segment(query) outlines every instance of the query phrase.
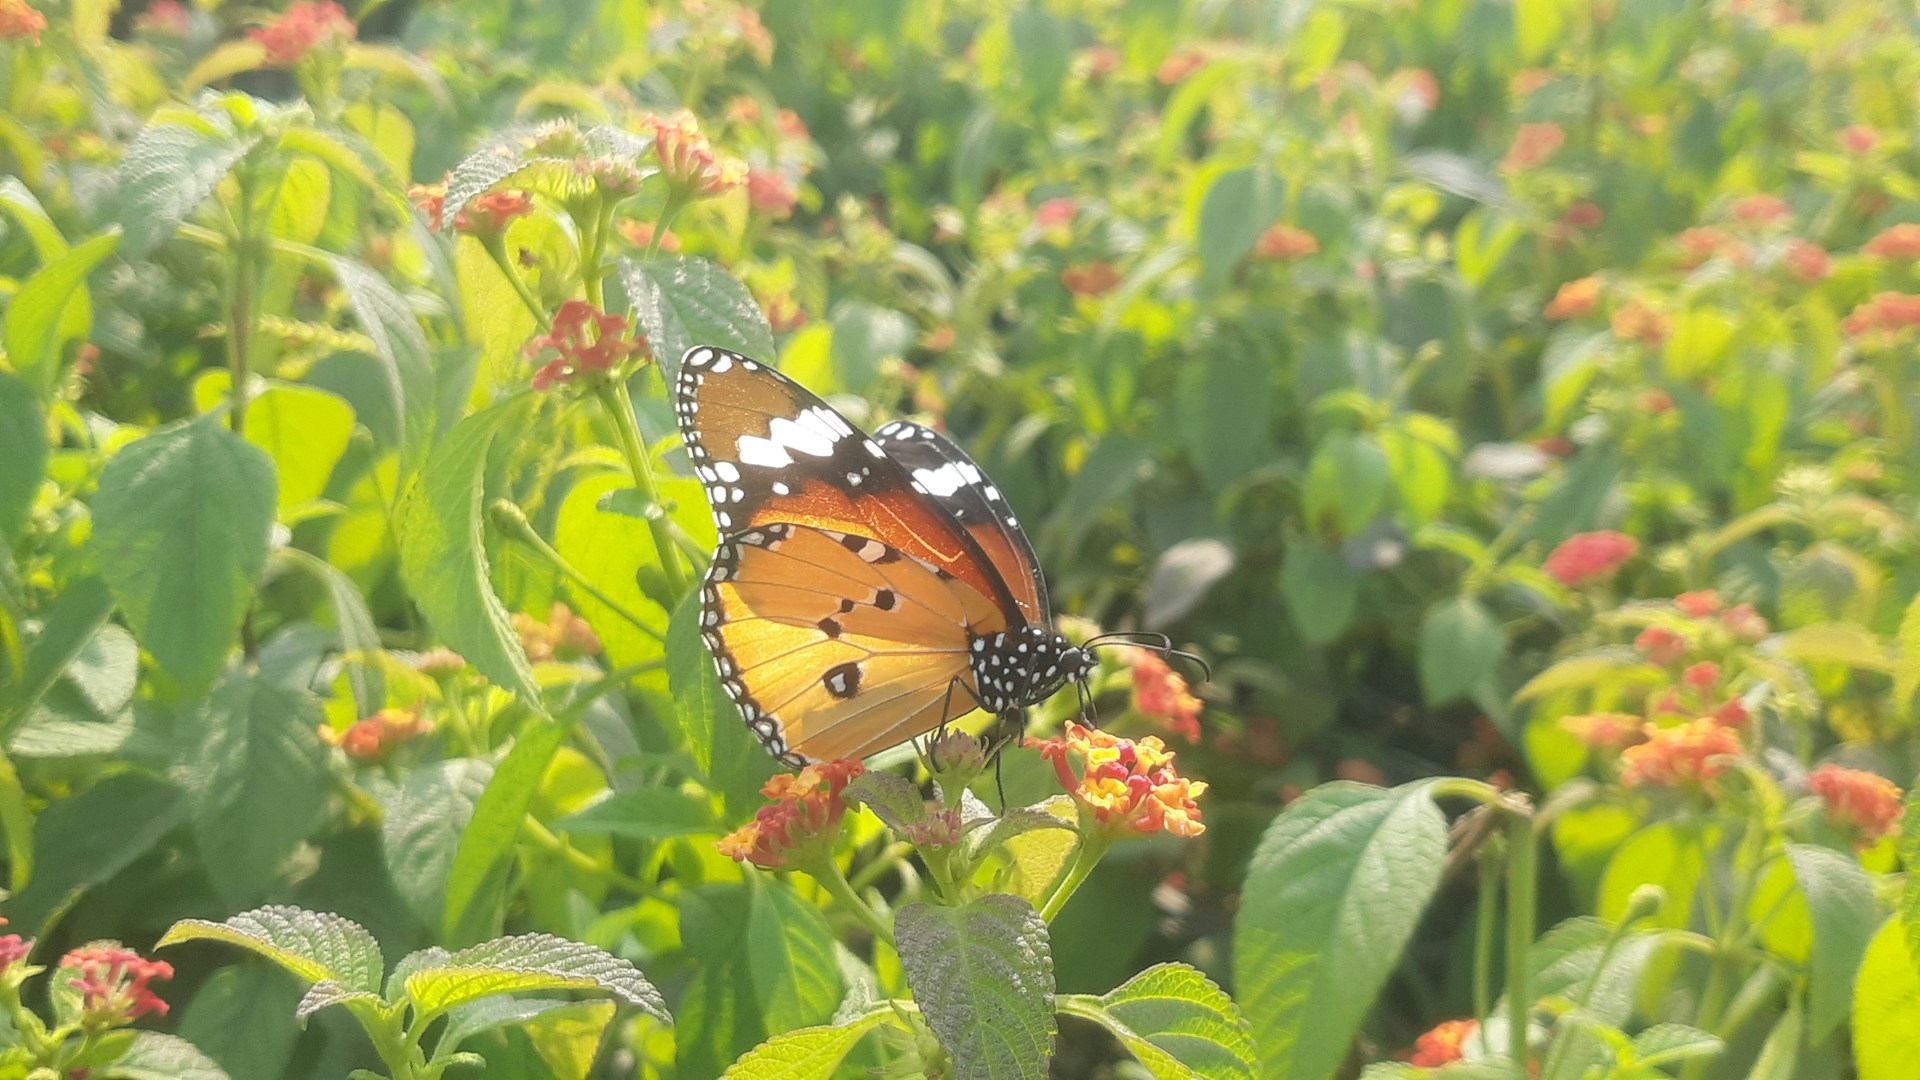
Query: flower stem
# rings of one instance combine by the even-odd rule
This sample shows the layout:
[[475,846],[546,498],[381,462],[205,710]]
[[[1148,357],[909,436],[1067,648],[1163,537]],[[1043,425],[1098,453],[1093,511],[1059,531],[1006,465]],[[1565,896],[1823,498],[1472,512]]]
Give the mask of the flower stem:
[[1092,872],[1114,842],[1107,834],[1096,828],[1082,832],[1081,841],[1075,852],[1074,860],[1041,907],[1040,913],[1046,921],[1051,922]]
[[672,223],[687,203],[687,199],[676,190],[668,196],[647,247],[644,257],[650,261],[656,256]]
[[1481,1031],[1486,1032],[1492,1009],[1492,978],[1494,942],[1499,914],[1498,894],[1503,859],[1495,836],[1494,841],[1483,847],[1479,856],[1479,884],[1473,967],[1473,996],[1475,1016]]
[[648,504],[647,523],[660,565],[672,595],[676,600],[685,594],[687,583],[686,571],[678,555],[664,510],[660,505],[648,457],[641,442],[630,398],[624,382],[615,380],[596,389],[595,393],[614,426],[634,484]]
[[598,861],[574,847],[562,837],[558,836],[529,814],[525,818],[523,824],[526,835],[538,846],[559,857],[572,868],[596,877],[621,888],[638,897],[648,896],[653,891],[648,884]]
[[547,313],[533,294],[506,253],[503,238],[497,235],[480,238],[483,247],[528,311],[533,315],[542,330],[551,330],[551,316]]
[[1530,815],[1515,813],[1509,819],[1508,892],[1506,958],[1509,1033],[1508,1050],[1515,1080],[1529,1080],[1528,1055],[1528,1023],[1532,1008],[1531,977],[1529,951],[1534,938],[1536,913],[1535,846],[1536,839]]
[[517,505],[505,499],[496,499],[489,508],[494,521],[511,537],[535,551],[573,585],[610,609],[645,634],[663,643],[664,635],[642,620],[622,603],[603,590],[574,567],[535,530]]
[[837,863],[829,855],[798,867],[816,881],[837,901],[851,912],[878,939],[893,947],[895,942],[892,930],[864,900],[855,892]]

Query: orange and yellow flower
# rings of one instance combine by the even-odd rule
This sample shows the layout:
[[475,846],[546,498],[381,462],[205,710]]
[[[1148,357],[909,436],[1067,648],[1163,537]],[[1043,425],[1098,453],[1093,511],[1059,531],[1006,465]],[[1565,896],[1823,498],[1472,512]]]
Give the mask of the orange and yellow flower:
[[1604,583],[1638,552],[1639,544],[1634,538],[1615,531],[1596,531],[1577,534],[1566,539],[1549,554],[1542,567],[1544,572],[1566,587],[1575,588]]
[[291,5],[269,24],[249,31],[249,37],[264,48],[268,67],[293,67],[322,44],[341,45],[355,38],[357,31],[353,21],[339,4],[326,0],[307,2],[302,1]]
[[1737,732],[1712,718],[1701,718],[1671,727],[1645,725],[1646,742],[1623,750],[1621,757],[1621,780],[1628,786],[1652,786],[1694,791],[1709,790],[1714,781],[1742,751]]
[[843,794],[847,784],[864,772],[863,764],[852,759],[808,765],[797,774],[783,773],[775,775],[762,787],[762,794],[773,801],[757,811],[754,819],[715,843],[716,849],[727,857],[765,869],[779,869],[828,854],[848,806]]
[[[1165,831],[1189,838],[1206,831],[1196,799],[1206,792],[1207,784],[1180,776],[1173,768],[1174,753],[1167,750],[1160,739],[1151,735],[1135,741],[1069,722],[1064,735],[1044,741],[1028,740],[1053,765],[1060,783],[1082,811],[1082,819],[1116,835],[1147,835]],[[1082,761],[1081,775],[1076,775],[1068,760],[1070,755]]]
[[1469,1018],[1444,1021],[1419,1037],[1407,1059],[1410,1065],[1431,1068],[1441,1066],[1461,1059],[1463,1055],[1463,1043],[1477,1031],[1477,1020]]
[[1131,649],[1133,708],[1151,720],[1163,730],[1188,742],[1197,742],[1200,736],[1199,716],[1203,703],[1191,693],[1188,682],[1159,655],[1144,649]]
[[1895,831],[1903,814],[1902,791],[1893,782],[1874,773],[1827,764],[1814,769],[1808,776],[1809,789],[1825,804],[1829,821],[1856,834],[1856,846],[1865,849]]

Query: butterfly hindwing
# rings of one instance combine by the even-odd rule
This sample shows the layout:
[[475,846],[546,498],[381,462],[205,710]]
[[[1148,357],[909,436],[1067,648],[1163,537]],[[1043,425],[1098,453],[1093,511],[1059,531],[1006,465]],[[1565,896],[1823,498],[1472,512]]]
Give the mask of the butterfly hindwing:
[[728,693],[763,744],[784,763],[796,767],[810,761],[863,757],[924,732],[974,707],[967,683],[970,627],[999,618],[996,604],[970,585],[880,541],[792,522],[755,526],[723,537],[703,589],[703,632]]
[[723,544],[727,535],[775,523],[788,523],[873,539],[965,583],[992,601],[999,612],[998,625],[981,625],[979,631],[1018,627],[1030,619],[998,567],[973,536],[936,502],[915,489],[907,470],[823,400],[766,365],[725,350],[700,345],[685,353],[677,382],[676,409],[685,444],[712,503]]
[[1030,625],[1045,625],[1050,617],[1046,587],[1034,549],[1001,492],[957,443],[929,427],[906,421],[894,421],[875,431],[874,439],[907,470],[917,491],[934,500],[970,533],[1001,574]]

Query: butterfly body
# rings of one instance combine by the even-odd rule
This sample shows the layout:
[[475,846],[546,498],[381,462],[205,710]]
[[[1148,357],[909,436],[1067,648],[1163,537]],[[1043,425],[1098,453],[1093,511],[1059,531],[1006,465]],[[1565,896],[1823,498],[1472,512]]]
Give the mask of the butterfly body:
[[763,745],[786,765],[865,756],[946,724],[978,705],[1017,730],[1021,712],[1092,670],[1094,660],[1052,628],[1037,559],[1000,492],[958,446],[927,427],[896,421],[868,437],[815,395],[764,364],[725,350],[699,345],[683,357],[674,402],[684,441],[714,510],[720,538],[702,589],[701,629],[725,689]]

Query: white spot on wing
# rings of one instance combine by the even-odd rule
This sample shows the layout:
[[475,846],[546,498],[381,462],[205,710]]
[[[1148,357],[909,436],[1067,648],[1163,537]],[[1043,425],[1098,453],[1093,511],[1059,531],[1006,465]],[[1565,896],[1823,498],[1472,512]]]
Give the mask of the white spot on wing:
[[977,468],[967,463],[949,462],[935,469],[919,469],[914,471],[914,477],[926,492],[937,497],[950,496],[964,486],[977,482],[982,478]]
[[716,463],[710,471],[719,479],[727,483],[737,483],[740,479],[740,472],[732,462],[722,461]]

